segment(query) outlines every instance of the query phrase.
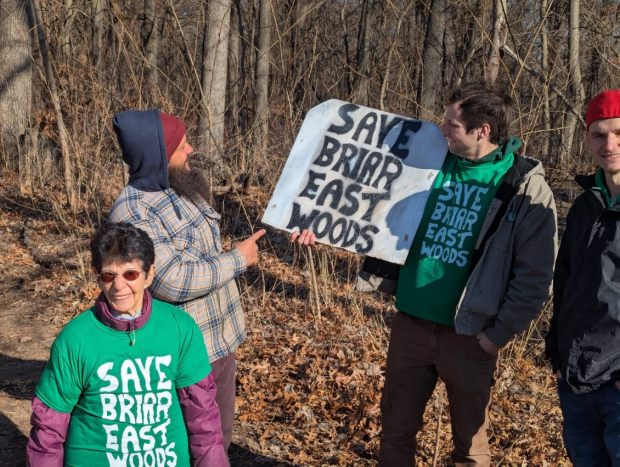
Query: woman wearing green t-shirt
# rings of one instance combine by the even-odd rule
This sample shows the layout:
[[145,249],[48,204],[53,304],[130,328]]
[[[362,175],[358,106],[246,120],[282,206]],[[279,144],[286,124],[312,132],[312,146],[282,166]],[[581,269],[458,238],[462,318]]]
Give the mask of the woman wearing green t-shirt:
[[176,307],[153,299],[147,289],[153,280],[155,255],[152,241],[145,232],[128,224],[107,224],[96,234],[91,244],[92,264],[102,292],[93,306],[67,324],[53,343],[49,359],[38,384],[33,402],[32,428],[27,448],[27,458],[30,466],[117,465],[174,465],[227,466],[228,462],[224,448],[219,413],[215,400],[216,390],[203,339],[198,327],[191,317]]

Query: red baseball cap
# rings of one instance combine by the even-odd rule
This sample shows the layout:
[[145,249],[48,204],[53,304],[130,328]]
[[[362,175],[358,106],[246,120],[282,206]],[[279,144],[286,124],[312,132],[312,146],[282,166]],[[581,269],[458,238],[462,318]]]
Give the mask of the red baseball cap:
[[588,105],[585,119],[587,129],[591,123],[597,120],[620,117],[620,89],[611,90],[605,91],[592,98]]

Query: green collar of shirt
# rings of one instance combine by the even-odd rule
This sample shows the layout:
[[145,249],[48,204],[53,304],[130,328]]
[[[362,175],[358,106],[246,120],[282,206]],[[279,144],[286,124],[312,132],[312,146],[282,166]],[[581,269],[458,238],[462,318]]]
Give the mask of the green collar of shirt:
[[523,144],[521,140],[513,136],[510,136],[507,141],[488,154],[481,158],[474,161],[472,161],[458,157],[457,158],[459,166],[463,167],[478,166],[485,163],[494,162],[501,160],[508,155],[514,154]]
[[593,190],[600,192],[603,197],[606,206],[611,207],[615,205],[620,204],[620,195],[613,199],[612,198],[605,181],[604,173],[602,169],[598,168],[595,174],[595,184]]

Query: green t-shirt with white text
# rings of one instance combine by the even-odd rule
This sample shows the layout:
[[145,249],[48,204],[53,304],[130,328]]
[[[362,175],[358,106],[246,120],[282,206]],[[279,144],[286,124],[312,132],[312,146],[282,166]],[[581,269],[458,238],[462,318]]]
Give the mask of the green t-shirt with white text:
[[97,319],[93,309],[89,309],[68,323],[56,339],[52,347],[49,359],[34,393],[47,405],[58,412],[72,413],[65,446],[65,466],[121,466],[146,465],[189,466],[188,438],[176,390],[196,383],[206,377],[211,371],[202,335],[194,320],[182,310],[169,304],[153,300],[152,314],[146,324],[135,332],[134,345],[130,345],[127,333],[109,328]]
[[521,141],[512,136],[506,143],[478,161],[469,161],[449,153],[435,180],[427,201],[423,215],[407,259],[400,271],[395,306],[402,312],[434,322],[452,326],[457,305],[471,270],[473,252],[487,212],[495,194],[506,173],[514,163],[514,153],[521,145]]

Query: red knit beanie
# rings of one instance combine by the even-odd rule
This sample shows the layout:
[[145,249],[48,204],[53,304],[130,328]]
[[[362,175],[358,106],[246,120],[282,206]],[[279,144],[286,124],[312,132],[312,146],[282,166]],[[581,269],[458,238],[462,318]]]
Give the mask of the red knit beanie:
[[169,160],[179,146],[186,131],[186,124],[182,119],[168,114],[164,112],[160,112],[160,116],[163,132],[167,159]]
[[585,118],[587,127],[588,129],[591,123],[597,120],[620,117],[620,89],[611,90],[605,91],[597,95],[589,102]]

